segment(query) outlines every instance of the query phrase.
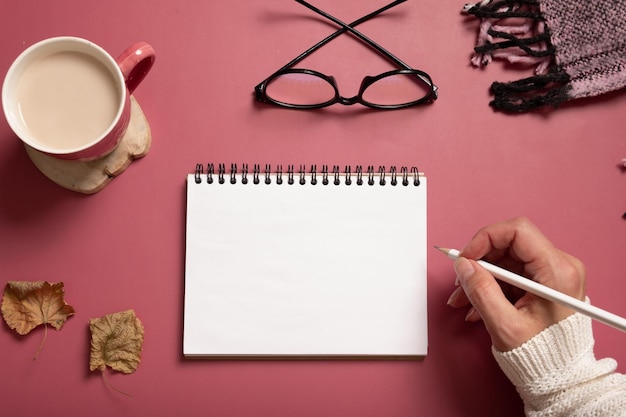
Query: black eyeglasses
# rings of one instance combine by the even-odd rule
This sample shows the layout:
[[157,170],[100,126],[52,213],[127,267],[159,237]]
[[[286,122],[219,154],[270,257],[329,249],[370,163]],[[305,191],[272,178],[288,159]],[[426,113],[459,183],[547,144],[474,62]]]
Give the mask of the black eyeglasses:
[[[317,109],[337,103],[348,105],[359,103],[365,106],[378,109],[400,109],[424,103],[430,103],[437,99],[437,87],[426,72],[411,67],[354,28],[360,24],[407,0],[397,0],[349,24],[345,23],[308,3],[304,0],[294,0],[342,27],[301,54],[267,78],[255,87],[255,97],[257,101],[295,109]],[[314,70],[296,68],[292,67],[321,47],[346,31],[351,33],[402,69],[385,72],[376,76],[367,76],[363,79],[357,96],[347,98],[340,95],[334,78]]]

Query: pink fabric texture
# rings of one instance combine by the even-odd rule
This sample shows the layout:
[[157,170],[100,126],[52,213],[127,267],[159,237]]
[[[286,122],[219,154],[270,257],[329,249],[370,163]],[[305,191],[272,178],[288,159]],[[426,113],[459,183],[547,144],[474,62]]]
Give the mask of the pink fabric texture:
[[545,106],[557,106],[568,100],[585,97],[595,96],[623,88],[626,84],[626,2],[619,0],[600,0],[589,2],[566,0],[485,0],[478,3],[464,5],[463,12],[481,19],[476,45],[471,61],[474,66],[485,66],[494,59],[501,59],[516,64],[535,66],[535,76],[507,83],[494,82],[491,87],[495,99],[490,103],[495,109],[512,112],[523,112]]

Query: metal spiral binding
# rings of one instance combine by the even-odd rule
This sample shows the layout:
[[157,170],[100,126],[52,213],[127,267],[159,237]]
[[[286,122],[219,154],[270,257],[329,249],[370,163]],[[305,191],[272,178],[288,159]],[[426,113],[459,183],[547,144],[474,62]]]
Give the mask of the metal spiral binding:
[[[396,166],[391,166],[387,171],[384,165],[377,168],[372,165],[367,166],[366,170],[360,165],[355,166],[353,175],[352,167],[348,164],[342,172],[339,165],[333,165],[331,170],[328,165],[321,165],[321,184],[325,186],[332,184],[337,186],[342,184],[342,177],[344,178],[343,183],[348,186],[353,184],[352,176],[355,175],[356,179],[355,184],[360,187],[366,183],[370,186],[377,185],[384,186],[388,183],[387,176],[392,187],[400,184],[405,187],[411,185],[420,186],[420,176],[418,168],[414,166],[409,169],[405,166],[400,167],[399,172]],[[213,184],[216,176],[218,184],[225,184],[227,176],[230,184],[237,184],[239,174],[240,180],[244,185],[249,183],[249,164],[242,164],[240,171],[236,163],[231,163],[229,173],[224,163],[218,163],[216,172],[214,163],[208,163],[205,175],[203,164],[196,164],[194,179],[195,183],[201,183],[204,175],[208,184]],[[286,172],[286,184],[291,185],[297,183],[301,185],[307,184],[307,177],[309,177],[308,183],[316,186],[319,182],[317,177],[318,173],[317,165],[311,165],[311,169],[307,171],[306,166],[301,164],[296,172],[294,165],[288,165]],[[254,164],[252,171],[252,183],[256,185],[262,183],[270,185],[274,176],[276,184],[281,185],[285,183],[283,177],[283,166],[278,164],[273,172],[270,164],[266,164],[263,170],[260,164]]]
[[328,185],[328,167],[327,165],[323,165],[322,168],[322,178],[323,176],[322,184],[324,185]]
[[194,177],[196,185],[197,184],[201,183],[202,179],[201,178],[202,175],[204,170],[204,166],[201,164],[196,164],[195,177]]
[[218,180],[219,184],[224,184],[225,181],[224,176],[226,171],[225,166],[225,164],[221,163],[218,166]]

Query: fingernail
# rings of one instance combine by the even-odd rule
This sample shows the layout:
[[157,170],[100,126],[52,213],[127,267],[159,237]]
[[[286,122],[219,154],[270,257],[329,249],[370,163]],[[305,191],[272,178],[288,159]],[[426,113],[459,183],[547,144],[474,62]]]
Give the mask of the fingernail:
[[457,278],[460,282],[462,284],[475,272],[474,268],[470,261],[465,258],[460,257],[455,261],[454,266],[455,271],[457,275]]
[[452,293],[447,301],[446,305],[451,305],[456,298],[456,291]]
[[469,321],[471,316],[475,314],[476,311],[474,307],[471,307],[466,315],[465,320],[465,321]]
[[456,288],[450,296],[447,302],[447,305],[451,305],[458,297],[460,293],[462,290],[462,288]]

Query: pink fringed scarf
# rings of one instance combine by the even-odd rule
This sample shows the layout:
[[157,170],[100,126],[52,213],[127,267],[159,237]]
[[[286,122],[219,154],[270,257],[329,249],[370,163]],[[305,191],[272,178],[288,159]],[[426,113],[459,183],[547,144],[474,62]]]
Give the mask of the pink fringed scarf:
[[475,66],[483,66],[495,59],[503,59],[513,63],[535,66],[535,76],[506,83],[496,82],[490,87],[495,99],[490,103],[495,109],[513,112],[524,112],[548,105],[555,107],[566,101],[578,98],[594,96],[623,88],[626,84],[626,1],[622,0],[484,0],[478,3],[465,5],[463,12],[481,19],[477,43],[471,61]]

